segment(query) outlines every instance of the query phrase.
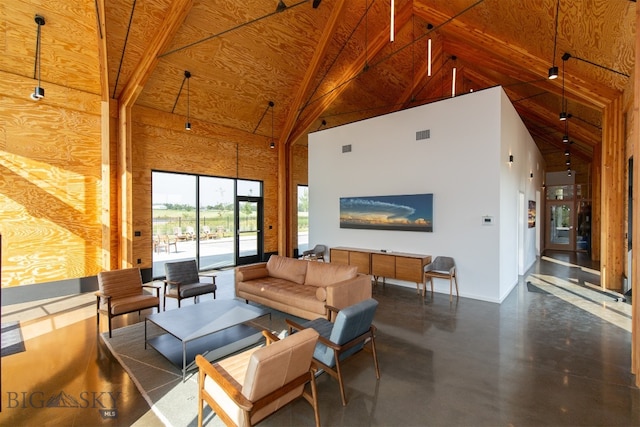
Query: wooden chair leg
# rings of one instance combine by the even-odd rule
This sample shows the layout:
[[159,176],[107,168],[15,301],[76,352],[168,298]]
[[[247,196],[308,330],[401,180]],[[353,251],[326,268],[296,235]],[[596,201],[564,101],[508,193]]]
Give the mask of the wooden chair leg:
[[455,282],[456,292],[456,296],[459,297],[459,293],[457,279],[457,275],[454,275],[453,278]]
[[163,293],[163,311],[166,311],[166,294]]
[[380,375],[378,362],[376,349],[375,344],[375,339],[373,335],[373,333],[370,341],[371,343],[373,357],[376,375],[376,377],[379,381]]
[[345,394],[343,379],[341,370],[338,356],[336,354],[336,369],[339,385],[341,396],[343,406],[347,406],[347,402]]

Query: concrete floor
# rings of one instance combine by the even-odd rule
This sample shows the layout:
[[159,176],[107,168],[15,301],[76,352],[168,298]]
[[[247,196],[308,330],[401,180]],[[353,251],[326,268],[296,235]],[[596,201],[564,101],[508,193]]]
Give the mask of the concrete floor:
[[[598,293],[599,271],[589,260],[575,254],[555,253],[538,261],[501,305],[461,297],[450,304],[448,295],[436,294],[423,301],[414,289],[395,286],[377,287],[373,295],[380,303],[375,319],[381,379],[376,381],[370,354],[362,352],[345,365],[348,406],[341,406],[337,383],[325,374],[318,378],[321,423],[325,425],[364,426],[477,426],[640,425],[640,390],[636,388],[629,370],[631,357],[630,304],[614,300],[619,295]],[[73,426],[118,425],[161,426],[130,378],[96,335],[95,300],[92,293],[2,308],[2,321],[21,320],[27,351],[1,358],[2,379],[0,425],[24,426],[41,425]],[[297,402],[265,421],[264,425],[313,425],[313,412],[304,401]],[[233,275],[229,270],[218,275],[218,298],[233,298]],[[76,398],[79,406],[47,408],[47,400],[62,393]],[[115,320],[116,327],[138,321],[137,314]],[[196,412],[196,402],[185,402],[184,410]],[[112,398],[118,413],[102,413],[101,409],[111,407]],[[474,278],[461,277],[459,282],[461,290]]]

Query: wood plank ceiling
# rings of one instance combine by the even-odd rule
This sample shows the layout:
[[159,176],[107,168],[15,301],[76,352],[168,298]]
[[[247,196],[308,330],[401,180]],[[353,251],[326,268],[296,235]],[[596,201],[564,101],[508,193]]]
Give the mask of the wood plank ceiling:
[[[278,0],[106,0],[105,9],[109,97],[119,98],[152,44],[164,30],[171,9],[177,5],[189,8],[183,23],[165,45],[136,102],[145,107],[187,116],[187,100],[183,93],[178,97],[186,69],[192,74],[189,83],[191,122],[210,122],[271,138],[271,120],[261,120],[270,101],[274,101],[274,135],[277,143],[306,144],[309,132],[451,97],[453,66],[457,69],[456,95],[502,84],[551,168],[563,166],[565,124],[557,118],[566,98],[572,158],[589,164],[602,135],[602,108],[628,87],[635,60],[635,0],[395,0],[395,41],[389,42],[390,0],[284,0],[285,9],[277,12]],[[5,5],[4,37],[23,41],[7,54],[33,59],[33,11],[48,16],[47,31],[43,31],[43,45],[66,46],[57,50],[43,50],[41,79],[100,94],[99,82],[86,78],[86,68],[99,69],[96,9],[93,1],[71,2],[64,0],[15,0]],[[432,41],[432,76],[427,75],[427,40]],[[23,66],[9,71],[29,76],[33,65],[22,60]],[[561,76],[554,81],[546,78],[550,66],[559,66]],[[572,56],[563,62],[565,52]]]

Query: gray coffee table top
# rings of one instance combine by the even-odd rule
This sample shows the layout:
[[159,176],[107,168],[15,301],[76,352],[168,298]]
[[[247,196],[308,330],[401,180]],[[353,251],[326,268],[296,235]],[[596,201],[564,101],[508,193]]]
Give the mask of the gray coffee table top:
[[238,300],[215,300],[191,305],[176,309],[148,315],[147,320],[157,325],[181,341],[186,342],[206,336],[232,327],[268,314],[269,311],[247,304]]

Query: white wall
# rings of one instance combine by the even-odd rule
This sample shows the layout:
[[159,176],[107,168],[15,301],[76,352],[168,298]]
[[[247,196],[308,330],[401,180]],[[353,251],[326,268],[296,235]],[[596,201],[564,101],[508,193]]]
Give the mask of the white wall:
[[[526,200],[535,200],[535,185],[541,186],[542,173],[531,181],[524,159],[530,158],[540,165],[542,161],[536,147],[501,88],[494,88],[342,126],[309,134],[309,197],[310,227],[309,244],[323,243],[330,247],[345,246],[449,256],[456,258],[461,296],[500,303],[517,282],[518,262],[517,216],[519,191],[524,191]],[[398,231],[341,229],[339,225],[339,197],[392,195],[434,193],[433,233]],[[535,259],[535,228],[524,231],[525,263],[532,264]],[[430,129],[431,139],[416,141],[416,131]],[[436,291],[449,293],[448,281],[436,281]],[[482,218],[487,215],[493,217],[494,225],[482,225]],[[342,154],[342,146],[351,144],[352,152]],[[513,151],[515,162],[510,166],[508,161],[509,150]],[[413,283],[395,283],[415,287]]]

